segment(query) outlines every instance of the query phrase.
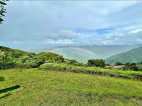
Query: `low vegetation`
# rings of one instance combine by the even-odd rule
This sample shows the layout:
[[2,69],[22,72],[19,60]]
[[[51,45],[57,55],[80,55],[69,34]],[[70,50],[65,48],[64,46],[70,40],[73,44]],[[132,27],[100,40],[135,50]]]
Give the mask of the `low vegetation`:
[[126,71],[126,70],[133,71],[141,71],[142,73],[142,63],[132,63],[128,62],[124,64],[119,62],[115,62],[117,63],[114,65],[106,65],[105,68],[108,69],[116,69]]
[[137,81],[125,79],[116,78],[105,76],[98,76],[90,75],[79,73],[66,72],[54,71],[55,70],[50,71],[46,70],[46,71],[39,70],[35,68],[33,69],[23,69],[21,72],[21,69],[16,69],[0,70],[0,75],[5,79],[4,81],[0,81],[0,105],[3,106],[48,106],[46,105],[55,106],[61,105],[64,106],[98,106],[141,106],[142,100],[142,83],[141,81]]
[[103,75],[107,76],[120,77],[131,79],[133,79],[142,80],[142,72],[138,71],[137,72],[135,71],[128,71],[118,70],[114,70],[104,69],[96,67],[90,67],[80,66],[76,66],[60,63],[61,64],[51,63],[44,63],[46,64],[42,64],[40,67],[40,69],[56,70],[61,71],[66,71],[79,73],[79,72],[92,74]]

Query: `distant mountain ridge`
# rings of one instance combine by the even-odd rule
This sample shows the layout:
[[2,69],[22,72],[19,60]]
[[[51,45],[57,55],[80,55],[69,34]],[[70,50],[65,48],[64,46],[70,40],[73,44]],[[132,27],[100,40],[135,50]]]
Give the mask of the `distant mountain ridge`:
[[99,59],[97,58],[105,59],[111,56],[124,52],[131,50],[138,47],[142,46],[142,45],[96,45],[90,46],[84,45],[86,46],[68,46],[64,47],[52,48],[36,49],[33,49],[29,51],[32,52],[36,53],[45,52],[50,52],[55,53],[61,55],[65,58],[69,59],[73,59],[79,62],[86,63],[90,59]]
[[137,63],[142,62],[142,46],[137,48],[136,48],[126,52],[115,55],[110,57],[106,59],[106,62],[110,64],[114,64],[113,65],[117,62],[123,63],[123,64],[128,62],[133,63]]

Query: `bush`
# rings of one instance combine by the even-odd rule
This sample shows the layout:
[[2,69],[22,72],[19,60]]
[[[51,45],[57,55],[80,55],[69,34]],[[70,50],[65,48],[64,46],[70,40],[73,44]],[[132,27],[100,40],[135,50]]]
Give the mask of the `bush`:
[[123,70],[129,70],[138,71],[139,69],[136,65],[136,63],[128,63],[130,62],[126,63],[124,67],[123,66]]
[[124,65],[123,70],[130,70],[129,67],[125,66]]
[[87,66],[88,64],[88,66],[92,66],[104,68],[106,66],[105,61],[106,60],[98,59],[92,59],[88,60]]
[[70,65],[81,66],[85,66],[85,64],[77,62],[78,61],[74,60],[65,59],[65,62],[63,62]]
[[122,63],[118,62],[116,62],[115,66],[122,65],[124,65]]
[[138,67],[134,66],[131,66],[130,69],[134,71],[138,71],[139,70]]

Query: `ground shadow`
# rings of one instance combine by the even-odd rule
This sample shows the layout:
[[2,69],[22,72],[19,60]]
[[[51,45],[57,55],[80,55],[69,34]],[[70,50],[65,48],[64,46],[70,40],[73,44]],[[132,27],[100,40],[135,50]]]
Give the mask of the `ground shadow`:
[[6,94],[4,96],[0,97],[0,99],[7,97],[11,95],[10,93]]
[[5,78],[0,76],[0,81],[4,81],[5,79]]
[[19,86],[21,85],[16,85],[14,86],[0,90],[0,95],[2,93],[6,93],[6,92],[14,90],[21,87]]

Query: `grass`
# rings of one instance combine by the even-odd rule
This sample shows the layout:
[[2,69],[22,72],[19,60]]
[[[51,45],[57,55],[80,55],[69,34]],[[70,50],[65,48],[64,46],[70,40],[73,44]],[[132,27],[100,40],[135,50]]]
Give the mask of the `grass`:
[[11,69],[7,70],[0,70],[0,76],[4,78],[6,80],[0,81],[0,90],[3,90],[17,85],[21,86],[19,88],[10,90],[6,92],[2,93],[0,93],[0,105],[3,106],[44,106],[48,105],[52,106],[53,105],[55,106],[60,105],[64,106],[68,105],[68,106],[72,105],[76,106],[78,105],[85,106],[89,105],[90,106],[141,106],[142,104],[142,82],[140,81],[129,80],[129,79],[114,78],[106,76],[89,75],[81,73],[63,72],[57,71],[53,71],[33,69],[26,69],[21,71],[21,69]]
[[142,72],[140,71],[128,71],[113,69],[115,70],[106,69],[95,67],[88,67],[80,66],[76,66],[65,64],[61,63],[63,64],[51,63],[44,63],[46,64],[42,64],[40,67],[40,69],[49,69],[61,71],[75,72],[80,73],[80,72],[82,73],[86,73],[93,74],[102,75],[116,77],[120,77],[129,79],[142,80]]

